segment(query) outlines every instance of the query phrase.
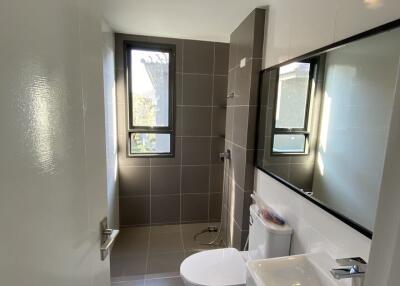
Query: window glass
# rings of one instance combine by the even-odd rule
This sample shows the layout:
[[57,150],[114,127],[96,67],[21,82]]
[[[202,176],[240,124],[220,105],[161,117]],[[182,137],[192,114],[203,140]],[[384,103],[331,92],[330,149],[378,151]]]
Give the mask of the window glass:
[[130,150],[132,154],[150,154],[167,153],[171,153],[171,135],[162,133],[131,133],[131,142],[130,147],[131,145],[131,150]]
[[275,128],[284,128],[288,129],[297,128],[304,128],[305,126],[308,91],[310,68],[310,63],[295,62],[281,67],[279,69],[279,77],[275,121]]
[[169,126],[169,62],[170,60],[168,52],[142,50],[138,49],[131,49],[131,103],[132,125],[143,127],[164,127]]
[[273,148],[273,152],[280,153],[304,153],[305,150],[306,138],[304,134],[275,134],[274,137]]

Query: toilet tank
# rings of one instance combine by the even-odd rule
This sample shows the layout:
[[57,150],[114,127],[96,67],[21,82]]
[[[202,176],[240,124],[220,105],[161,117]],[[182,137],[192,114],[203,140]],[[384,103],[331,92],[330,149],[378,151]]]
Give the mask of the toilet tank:
[[286,224],[282,226],[266,221],[259,213],[258,205],[254,204],[250,206],[249,247],[249,259],[261,259],[285,256],[289,255],[291,238],[293,230],[290,226]]

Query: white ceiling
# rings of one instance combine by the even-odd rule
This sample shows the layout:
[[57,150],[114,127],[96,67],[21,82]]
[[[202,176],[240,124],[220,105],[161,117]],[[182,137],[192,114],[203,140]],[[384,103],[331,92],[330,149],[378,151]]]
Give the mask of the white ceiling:
[[170,37],[189,39],[229,42],[229,38],[230,34],[240,23],[257,5],[261,1],[257,0],[103,0],[103,12],[106,21],[116,32],[143,35]]

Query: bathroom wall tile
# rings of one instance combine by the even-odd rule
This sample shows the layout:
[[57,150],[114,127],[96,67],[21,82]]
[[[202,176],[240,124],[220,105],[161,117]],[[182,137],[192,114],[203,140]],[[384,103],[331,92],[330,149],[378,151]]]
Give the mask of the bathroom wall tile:
[[228,106],[226,110],[226,117],[225,132],[225,136],[226,140],[228,140],[233,141],[234,125],[234,109],[235,107]]
[[182,105],[183,103],[183,74],[181,73],[176,73],[176,79],[175,77],[176,83],[175,87],[176,97],[176,105]]
[[212,74],[213,70],[214,52],[214,43],[210,42],[202,41],[188,40],[184,40],[183,63],[183,72],[187,73],[191,73]]
[[176,194],[180,194],[180,178],[181,166],[172,166],[168,167],[151,167],[151,195],[159,195]]
[[191,193],[209,193],[209,166],[182,166],[182,193],[186,194]]
[[250,94],[249,105],[256,105],[258,104],[259,90],[259,84],[260,74],[262,63],[262,59],[252,59],[251,64],[251,75],[250,90]]
[[227,43],[215,43],[215,58],[214,69],[214,73],[219,75],[223,75],[227,74],[228,70],[229,60],[229,44]]
[[208,194],[184,194],[182,197],[182,222],[204,221],[208,220],[208,202],[209,198]]
[[175,118],[175,135],[178,136],[182,136],[182,130],[183,112],[183,107],[181,106],[176,106],[175,113],[176,111]]
[[220,153],[224,152],[225,146],[225,142],[224,138],[220,137],[213,137],[211,140],[211,164],[220,164],[223,162],[220,157]]
[[182,165],[204,165],[209,164],[210,160],[210,146],[211,142],[209,137],[182,137]]
[[191,105],[208,106],[212,105],[213,75],[190,74],[183,74],[183,105]]
[[119,176],[120,196],[127,196],[150,195],[150,167],[139,167],[123,166],[119,166]]
[[216,165],[211,165],[210,168],[210,192],[213,193],[222,193],[223,189],[224,170],[224,166],[223,164],[220,164]]
[[265,20],[266,16],[266,10],[264,9],[255,9],[254,12],[254,27],[253,46],[252,57],[255,58],[261,59],[263,57],[264,37]]
[[249,106],[240,106],[238,107],[234,107],[234,115],[233,124],[234,128],[233,133],[233,142],[236,144],[241,146],[245,148],[247,147],[248,133]]
[[158,196],[151,196],[151,224],[161,224],[180,223],[180,195]]
[[227,91],[228,78],[227,74],[222,76],[218,75],[219,76],[214,76],[213,85],[213,106],[226,106],[227,104],[227,96],[228,92]]
[[236,68],[231,69],[228,74],[227,94],[227,106],[232,106],[235,104],[236,98],[238,95],[236,90],[237,88],[237,76],[239,67],[234,67]]
[[212,136],[216,136],[223,137],[225,136],[226,114],[226,108],[217,107],[213,107],[212,110]]
[[190,107],[186,106],[182,108],[182,136],[211,136],[211,107]]
[[124,226],[145,225],[150,223],[150,196],[143,196],[141,197],[120,197],[120,203],[119,207],[120,211],[120,226]]
[[[252,61],[250,60],[246,60],[246,63],[244,67],[238,67],[236,70],[236,74],[234,91],[235,93],[234,101],[234,105],[249,105],[250,103],[250,94],[252,79],[251,80],[252,72]],[[230,84],[231,83],[228,83],[228,89]]]
[[238,39],[237,35],[238,31],[238,28],[237,28],[231,33],[230,37],[230,41],[229,58],[228,70],[230,70],[232,69],[240,63],[235,59],[237,59],[238,47]]
[[160,158],[155,157],[150,159],[152,168],[153,167],[156,166],[161,166],[180,165],[181,163],[181,145],[182,137],[175,137],[175,152],[174,157],[158,157]]
[[211,193],[210,198],[210,212],[209,216],[211,221],[219,221],[221,218],[222,197],[222,193]]

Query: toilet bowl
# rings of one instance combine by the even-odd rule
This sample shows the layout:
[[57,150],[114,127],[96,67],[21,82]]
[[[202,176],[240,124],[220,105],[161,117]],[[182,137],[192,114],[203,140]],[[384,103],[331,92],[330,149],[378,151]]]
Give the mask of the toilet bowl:
[[183,261],[180,268],[180,273],[186,286],[191,286],[209,286],[229,286],[237,286],[246,284],[246,274],[245,259],[239,251],[234,248],[224,248],[222,249],[218,249],[200,252],[192,255]]
[[257,205],[251,205],[250,210],[249,247],[249,251],[240,252],[234,248],[225,248],[205,251],[194,254],[186,258],[182,263],[180,267],[180,274],[186,286],[233,286],[246,285],[246,263],[248,259],[253,259],[270,258],[289,255],[290,242],[292,233],[292,228],[286,224],[282,226],[274,224],[265,220],[260,214]]

